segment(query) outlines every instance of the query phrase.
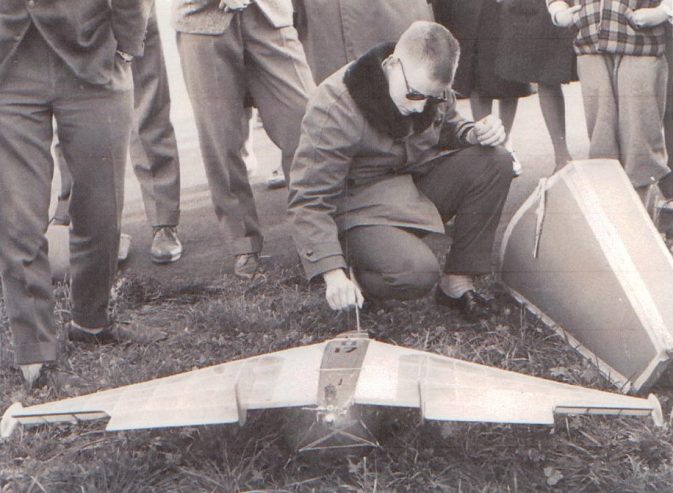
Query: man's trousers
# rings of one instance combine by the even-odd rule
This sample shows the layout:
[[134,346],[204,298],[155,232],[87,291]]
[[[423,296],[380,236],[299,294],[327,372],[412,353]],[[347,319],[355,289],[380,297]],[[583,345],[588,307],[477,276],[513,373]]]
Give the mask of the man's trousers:
[[663,127],[666,92],[667,68],[665,57],[600,54],[578,55],[578,72],[581,85],[586,119],[590,142],[589,158],[615,158],[621,162],[634,187],[639,188],[655,184],[669,172],[667,161]]
[[[492,250],[496,231],[513,175],[511,154],[502,148],[474,146],[436,160],[428,172],[415,178],[416,185],[436,206],[445,223],[455,216],[454,238],[443,269],[445,273],[476,275],[492,272]],[[440,269],[436,256],[422,239],[423,232],[385,225],[381,226],[359,226],[345,232],[342,236],[343,249],[366,296],[381,299],[410,299],[420,297],[427,293],[439,279]]]
[[216,215],[224,234],[225,246],[231,254],[253,253],[261,250],[263,241],[253,196],[241,152],[247,131],[243,117],[245,94],[249,92],[258,108],[266,131],[272,140],[282,150],[283,170],[287,177],[299,138],[300,125],[305,109],[308,94],[315,86],[301,45],[294,27],[274,28],[262,13],[258,6],[253,3],[241,12],[236,13],[226,31],[220,35],[177,33],[177,43],[187,89],[193,106],[201,149]]
[[[135,58],[131,64],[134,84],[134,123],[131,136],[130,154],[134,172],[140,184],[147,219],[151,226],[178,226],[180,214],[180,166],[176,138],[170,118],[170,98],[168,78],[154,5],[149,18],[145,41],[144,56]],[[59,208],[64,207],[60,204],[68,198],[72,180],[58,143],[55,149],[55,156],[61,172],[61,188]]]
[[57,120],[59,140],[73,176],[70,211],[72,219],[70,239],[72,316],[74,321],[86,327],[103,327],[109,323],[107,312],[111,286],[116,269],[123,195],[124,169],[132,122],[133,102],[131,68],[116,56],[114,78],[107,86],[96,86],[78,79],[33,27],[25,36],[10,61],[0,84],[0,267],[5,304],[13,337],[17,364],[24,364],[54,360],[58,355],[58,340],[53,312],[53,298],[45,232],[47,227],[53,166],[50,150],[53,135],[52,118]]

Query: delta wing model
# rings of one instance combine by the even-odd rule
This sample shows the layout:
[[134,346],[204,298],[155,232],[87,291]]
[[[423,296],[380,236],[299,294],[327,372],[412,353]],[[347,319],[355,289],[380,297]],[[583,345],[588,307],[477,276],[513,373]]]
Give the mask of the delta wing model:
[[299,451],[376,446],[377,442],[366,421],[367,409],[373,406],[419,408],[422,418],[430,420],[554,425],[554,415],[598,414],[650,416],[661,425],[663,420],[658,400],[653,395],[646,399],[589,389],[520,374],[413,349],[409,349],[372,340],[362,332],[349,332],[322,343],[275,352],[115,389],[24,408],[17,402],[4,413],[1,424],[2,436],[9,437],[17,424],[36,425],[55,423],[75,423],[88,420],[108,419],[106,430],[126,430],[231,423],[245,424],[247,410],[283,408],[300,409],[311,414],[313,423],[297,441]]

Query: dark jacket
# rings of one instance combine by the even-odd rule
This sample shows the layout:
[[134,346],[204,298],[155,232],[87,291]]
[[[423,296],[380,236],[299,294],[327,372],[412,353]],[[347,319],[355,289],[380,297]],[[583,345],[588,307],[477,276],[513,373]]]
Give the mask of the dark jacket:
[[289,213],[295,242],[308,278],[346,265],[339,239],[340,233],[354,227],[368,225],[387,225],[412,228],[429,232],[444,232],[443,223],[434,204],[417,189],[413,179],[414,175],[426,173],[433,165],[433,160],[468,145],[465,137],[474,124],[458,115],[454,94],[445,104],[427,105],[422,114],[403,118],[389,96],[388,85],[380,63],[395,49],[392,42],[376,47],[325,80],[311,96],[302,124],[301,135],[290,174]]
[[460,43],[461,52],[459,66],[455,76],[454,87],[465,95],[469,95],[474,85],[472,67],[474,67],[477,54],[476,49],[480,31],[480,21],[482,9],[487,7],[484,0],[433,0],[434,10],[437,22],[447,27]]
[[297,13],[297,30],[317,85],[344,65],[354,60],[376,45],[383,42],[396,42],[404,31],[415,21],[421,20],[430,21],[434,20],[432,9],[426,0],[294,0]]
[[112,78],[116,49],[140,57],[143,52],[143,44],[149,11],[152,0],[0,0],[0,78],[7,68],[8,60],[33,23],[56,53],[60,56],[79,78],[94,84],[106,84]]

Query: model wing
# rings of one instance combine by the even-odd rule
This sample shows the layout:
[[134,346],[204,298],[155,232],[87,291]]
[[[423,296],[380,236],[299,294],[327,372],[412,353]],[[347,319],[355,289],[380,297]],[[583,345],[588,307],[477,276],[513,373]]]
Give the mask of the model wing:
[[504,423],[554,424],[554,414],[599,414],[652,416],[656,423],[663,423],[660,405],[655,396],[645,399],[590,389],[552,381],[429,353],[371,341],[364,362],[354,397],[355,403],[386,406],[419,407],[424,418],[434,420]]
[[82,396],[24,408],[16,403],[6,411],[2,419],[2,436],[9,436],[17,423],[36,424],[62,422],[74,422],[110,417],[106,430],[120,430],[244,422],[246,410],[316,405],[319,371],[324,347],[322,343],[222,364],[167,377]]

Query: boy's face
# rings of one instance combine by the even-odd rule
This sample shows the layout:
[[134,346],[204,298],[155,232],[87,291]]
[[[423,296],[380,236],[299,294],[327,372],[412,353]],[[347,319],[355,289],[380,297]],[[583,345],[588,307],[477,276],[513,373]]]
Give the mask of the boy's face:
[[435,79],[431,74],[431,69],[424,63],[420,62],[413,58],[400,56],[393,54],[384,61],[385,70],[388,75],[389,93],[392,100],[401,114],[407,116],[423,111],[428,100],[433,98],[444,99],[448,88],[445,84]]

